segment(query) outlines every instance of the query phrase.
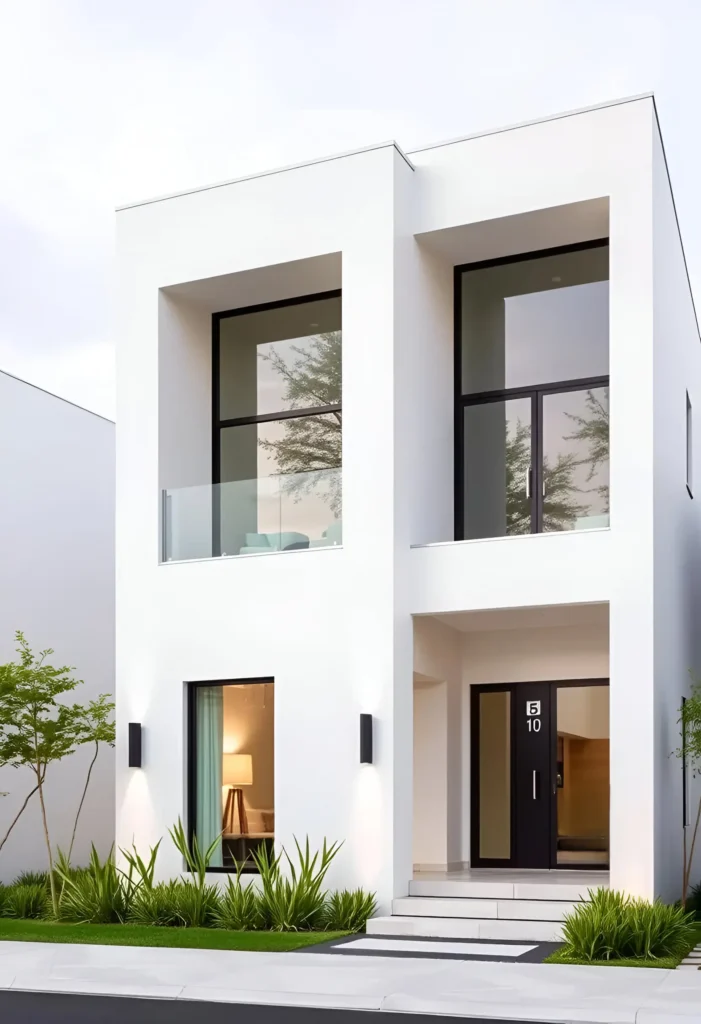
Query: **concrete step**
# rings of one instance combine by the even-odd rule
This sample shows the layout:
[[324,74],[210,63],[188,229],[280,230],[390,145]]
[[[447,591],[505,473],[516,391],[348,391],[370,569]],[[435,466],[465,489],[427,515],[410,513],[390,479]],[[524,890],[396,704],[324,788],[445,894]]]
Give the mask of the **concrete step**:
[[562,941],[561,928],[559,922],[536,920],[513,920],[474,918],[460,918],[440,917],[436,918],[405,916],[386,916],[371,918],[367,923],[366,931],[368,935],[423,937],[434,938],[451,938],[538,941]]
[[[589,888],[596,888],[599,883],[594,882],[589,884],[560,882],[556,883],[500,881],[480,881],[461,879],[447,879],[423,880],[415,879],[409,882],[409,895],[420,897],[497,900],[526,900],[561,901],[569,903],[588,899]],[[602,878],[600,885],[608,885],[608,878]]]
[[507,920],[561,922],[565,915],[573,911],[578,904],[559,901],[518,900],[514,899],[500,900],[470,899],[461,898],[449,899],[434,897],[421,897],[412,896],[394,899],[392,903],[392,915],[408,917],[500,919]]

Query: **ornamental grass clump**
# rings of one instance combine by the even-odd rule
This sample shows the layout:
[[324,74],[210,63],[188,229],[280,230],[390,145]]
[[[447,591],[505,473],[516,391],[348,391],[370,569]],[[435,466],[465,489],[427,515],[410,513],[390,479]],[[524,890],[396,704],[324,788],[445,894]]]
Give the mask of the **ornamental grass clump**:
[[59,852],[55,870],[58,881],[58,910],[55,916],[66,921],[97,924],[124,923],[127,917],[129,894],[123,882],[121,873],[115,865],[112,849],[103,862],[93,844],[87,870],[76,873],[69,869],[67,858]]
[[694,934],[691,924],[693,917],[678,906],[669,906],[658,901],[651,902],[630,897],[614,890],[601,888],[589,891],[589,902],[584,902],[565,918],[562,931],[565,942],[561,955],[568,959],[588,962],[627,959],[653,960],[665,957],[682,957],[692,945]]
[[[312,930],[323,926],[324,910],[327,898],[323,883],[331,863],[340,849],[341,843],[328,844],[324,839],[322,850],[311,854],[308,837],[303,849],[295,837],[297,860],[296,864],[285,849],[277,856],[271,855],[265,846],[261,846],[253,855],[260,877],[260,906],[263,919],[263,927],[278,931]],[[283,855],[286,859],[288,874],[284,875],[281,866]]]
[[324,925],[327,930],[334,931],[359,932],[364,930],[367,921],[375,912],[377,907],[376,894],[368,892],[362,889],[352,890],[344,890],[331,893],[328,897],[324,909]]
[[244,863],[237,865],[235,879],[229,877],[227,885],[220,895],[219,906],[214,916],[215,927],[239,931],[255,930],[261,928],[263,924],[260,893],[251,881],[244,885],[241,881],[241,876]]
[[47,887],[43,884],[27,884],[13,885],[6,888],[3,893],[1,913],[3,917],[26,919],[38,919],[47,917],[50,913],[50,896]]

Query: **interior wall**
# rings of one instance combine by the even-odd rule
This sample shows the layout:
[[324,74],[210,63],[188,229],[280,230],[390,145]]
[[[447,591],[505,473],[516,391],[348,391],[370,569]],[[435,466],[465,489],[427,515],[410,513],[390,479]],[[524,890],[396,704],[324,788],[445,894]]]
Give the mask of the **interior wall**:
[[563,687],[558,690],[557,701],[557,732],[585,739],[608,739],[610,735],[609,712],[609,687],[598,686],[588,687]]
[[229,685],[223,687],[224,739],[223,747],[225,753],[241,753],[250,754],[252,758],[252,785],[243,787],[244,802],[247,809],[267,810],[274,809],[274,683]]

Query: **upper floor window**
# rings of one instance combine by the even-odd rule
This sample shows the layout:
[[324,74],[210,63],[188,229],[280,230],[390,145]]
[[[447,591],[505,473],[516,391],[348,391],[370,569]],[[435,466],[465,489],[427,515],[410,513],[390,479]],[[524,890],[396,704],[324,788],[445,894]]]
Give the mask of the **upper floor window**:
[[459,268],[458,284],[460,342],[457,369],[460,391],[457,466],[456,537],[483,538],[525,533],[597,528],[609,525],[609,388],[608,243],[603,241]]
[[215,315],[214,322],[214,416],[213,461],[214,483],[219,485],[216,529],[221,555],[314,547],[340,543],[342,504],[341,468],[342,458],[342,341],[340,292],[335,292]]

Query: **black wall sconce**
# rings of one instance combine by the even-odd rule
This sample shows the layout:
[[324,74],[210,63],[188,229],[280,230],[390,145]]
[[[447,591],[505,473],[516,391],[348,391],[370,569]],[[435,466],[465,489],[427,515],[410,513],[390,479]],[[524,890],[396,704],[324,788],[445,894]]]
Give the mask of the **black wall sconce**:
[[140,723],[134,723],[132,722],[128,724],[128,766],[131,768],[142,768],[142,728]]
[[360,714],[360,764],[373,764],[373,717],[369,714]]

